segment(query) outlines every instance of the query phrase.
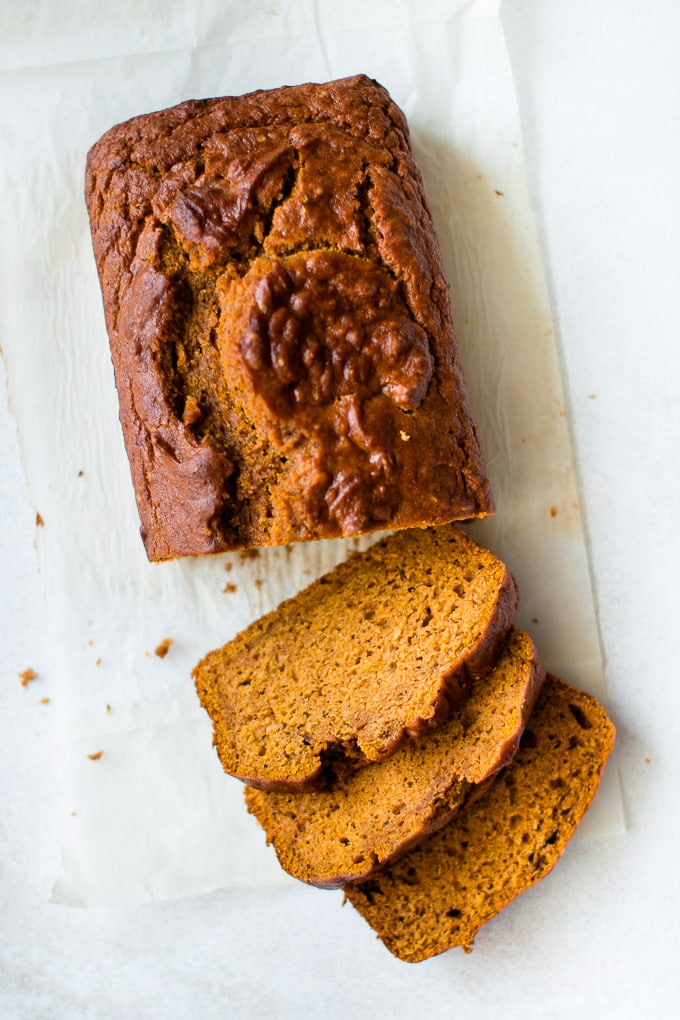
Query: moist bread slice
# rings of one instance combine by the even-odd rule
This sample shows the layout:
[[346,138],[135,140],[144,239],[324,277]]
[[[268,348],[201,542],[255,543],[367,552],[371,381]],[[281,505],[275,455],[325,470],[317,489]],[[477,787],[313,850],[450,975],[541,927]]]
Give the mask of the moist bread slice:
[[88,152],[86,198],[119,398],[121,419],[148,556],[151,560],[460,520],[493,513],[493,500],[458,357],[440,251],[404,117],[383,87],[363,75],[341,80],[184,103],[113,126]]
[[315,793],[285,793],[246,789],[246,804],[267,833],[267,841],[273,844],[281,866],[295,878],[327,889],[369,877],[373,872],[434,830],[446,824],[470,798],[478,796],[487,782],[512,758],[545,675],[531,638],[516,629],[510,636],[492,673],[475,685],[469,698],[436,732],[408,742],[385,762],[369,765]]
[[436,728],[469,693],[470,679],[487,674],[511,625],[518,599],[517,588],[505,565],[451,524],[437,529],[414,529],[394,534],[359,553],[256,622],[222,648],[208,654],[193,671],[199,698],[213,720],[215,745],[225,771],[260,789],[293,790],[319,788],[335,775],[389,757],[405,739]]
[[438,833],[427,838],[378,877],[346,888],[346,895],[395,956],[415,963],[458,945],[469,951],[478,930],[517,896],[551,871],[594,797],[603,769],[614,744],[615,730],[602,707],[593,698],[549,675],[528,723],[518,751],[511,764],[497,778],[487,793]]

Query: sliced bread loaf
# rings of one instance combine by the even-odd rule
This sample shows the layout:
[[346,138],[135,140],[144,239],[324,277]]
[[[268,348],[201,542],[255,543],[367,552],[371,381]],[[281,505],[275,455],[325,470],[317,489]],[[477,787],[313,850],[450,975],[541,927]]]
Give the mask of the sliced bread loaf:
[[356,555],[253,624],[224,647],[207,655],[193,671],[198,695],[214,724],[214,742],[225,771],[258,788],[288,790],[319,788],[334,776],[388,757],[408,738],[437,727],[469,693],[470,679],[489,672],[514,617],[518,598],[516,586],[505,565],[454,526],[398,532]]
[[594,797],[605,763],[613,747],[615,730],[603,709],[593,698],[548,675],[514,760],[482,797],[439,832],[427,838],[378,877],[346,888],[346,895],[393,954],[406,961],[417,962],[459,945],[469,951],[479,929],[517,896],[547,874],[554,866]]
[[468,700],[437,731],[408,742],[386,761],[361,768],[319,792],[295,793],[269,792],[247,788],[245,801],[264,829],[284,869],[302,881],[329,888],[364,879],[429,832],[446,824],[469,798],[479,794],[484,784],[511,760],[545,674],[529,636],[513,630],[493,672],[476,684]]

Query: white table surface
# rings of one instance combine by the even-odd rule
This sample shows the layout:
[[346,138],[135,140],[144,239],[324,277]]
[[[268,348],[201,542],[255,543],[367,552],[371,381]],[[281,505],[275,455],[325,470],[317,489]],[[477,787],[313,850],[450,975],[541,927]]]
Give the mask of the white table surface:
[[680,226],[679,5],[661,0],[648,4],[623,0],[505,0],[503,18],[517,81],[530,182],[559,337],[566,393],[577,459],[611,711],[619,732],[616,754],[623,791],[627,830],[619,838],[574,842],[551,877],[520,900],[481,936],[471,957],[454,952],[422,965],[408,966],[390,958],[352,909],[329,909],[325,895],[303,886],[258,892],[222,892],[191,900],[118,910],[80,910],[47,903],[59,855],[50,761],[51,717],[18,682],[17,673],[28,666],[47,669],[41,585],[34,548],[35,512],[29,503],[7,396],[0,397],[3,526],[0,530],[3,641],[0,650],[0,1018],[363,1017],[674,1017],[680,1015],[680,885],[676,860],[680,836],[678,793],[678,672],[674,652],[680,609],[676,579],[680,574],[675,502],[680,495],[680,425],[678,327],[680,320]]

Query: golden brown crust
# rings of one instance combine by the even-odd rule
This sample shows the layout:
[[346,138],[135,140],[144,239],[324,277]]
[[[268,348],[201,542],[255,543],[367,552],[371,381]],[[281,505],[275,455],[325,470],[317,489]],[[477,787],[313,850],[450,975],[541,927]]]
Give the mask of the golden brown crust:
[[516,756],[486,794],[435,835],[429,837],[380,875],[363,884],[347,886],[346,895],[394,955],[409,962],[418,962],[458,945],[469,951],[479,929],[521,893],[545,876],[554,867],[595,795],[605,765],[614,745],[615,730],[602,707],[591,697],[548,674]]
[[420,177],[412,157],[405,119],[383,88],[363,75],[322,85],[302,85],[236,97],[189,102],[115,126],[89,151],[86,194],[120,401],[120,412],[148,555],[152,559],[450,521],[492,513],[493,502],[457,356],[441,259]]
[[415,529],[399,532],[356,555],[252,625],[224,647],[208,654],[193,671],[201,702],[213,720],[215,745],[226,772],[257,788],[292,791],[319,788],[333,775],[391,756],[405,740],[438,727],[468,694],[471,680],[491,670],[513,619],[519,596],[506,566],[451,524],[437,529]]
[[247,788],[246,801],[249,811],[258,818],[284,869],[297,879],[325,888],[337,888],[349,882],[363,881],[430,833],[442,827],[484,789],[497,772],[511,761],[545,675],[530,637],[513,630],[492,674],[475,684],[469,699],[434,733],[409,741],[385,762],[361,768],[318,793],[273,793]]

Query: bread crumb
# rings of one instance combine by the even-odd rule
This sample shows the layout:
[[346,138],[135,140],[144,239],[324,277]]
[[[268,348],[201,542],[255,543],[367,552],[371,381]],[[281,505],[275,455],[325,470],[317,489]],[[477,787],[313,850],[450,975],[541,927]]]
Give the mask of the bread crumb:
[[106,704],[106,710],[107,714],[110,714],[111,712],[111,706],[110,704]]
[[186,398],[184,410],[182,418],[184,425],[192,425],[202,417],[202,411],[198,402],[194,396],[188,395]]
[[649,764],[651,760],[649,757],[645,757],[644,759],[645,763]]
[[504,194],[505,193],[499,190],[495,189],[494,190],[496,195],[500,197],[502,197]]
[[556,517],[557,515],[557,509],[554,505],[550,507],[550,516],[552,517]]
[[537,624],[539,623],[539,619],[534,617],[531,622],[535,624]]
[[596,394],[592,393],[588,395],[589,399],[593,400],[596,399]]
[[155,655],[162,659],[166,656],[170,648],[174,642],[173,638],[166,637],[161,641],[155,649]]
[[225,572],[230,572],[233,568],[233,561],[229,560],[225,562],[224,567]]
[[77,812],[75,811],[71,811],[71,813],[70,813],[72,817],[76,817],[77,816]]
[[103,750],[98,750],[100,751],[90,754],[88,754],[88,758],[93,761],[101,759],[103,755]]
[[21,685],[25,687],[38,676],[35,670],[31,668],[27,668],[27,669],[18,674],[21,681]]
[[251,549],[247,549],[239,552],[239,558],[243,561],[255,559],[259,557],[260,553],[259,548],[253,548]]
[[402,430],[400,430],[400,436],[402,440],[402,441],[407,442],[409,441],[411,437],[406,433]]
[[84,471],[79,469],[77,477],[83,477],[84,475]]
[[50,700],[48,697],[44,697],[40,699],[39,704],[49,704]]
[[230,594],[235,593],[238,589],[238,585],[231,582],[227,582],[222,590],[226,593]]
[[44,526],[44,520],[42,516],[39,512],[36,512],[36,520],[35,522],[36,526],[40,527]]
[[95,661],[95,665],[98,666],[100,666],[102,662],[102,658],[100,657]]

